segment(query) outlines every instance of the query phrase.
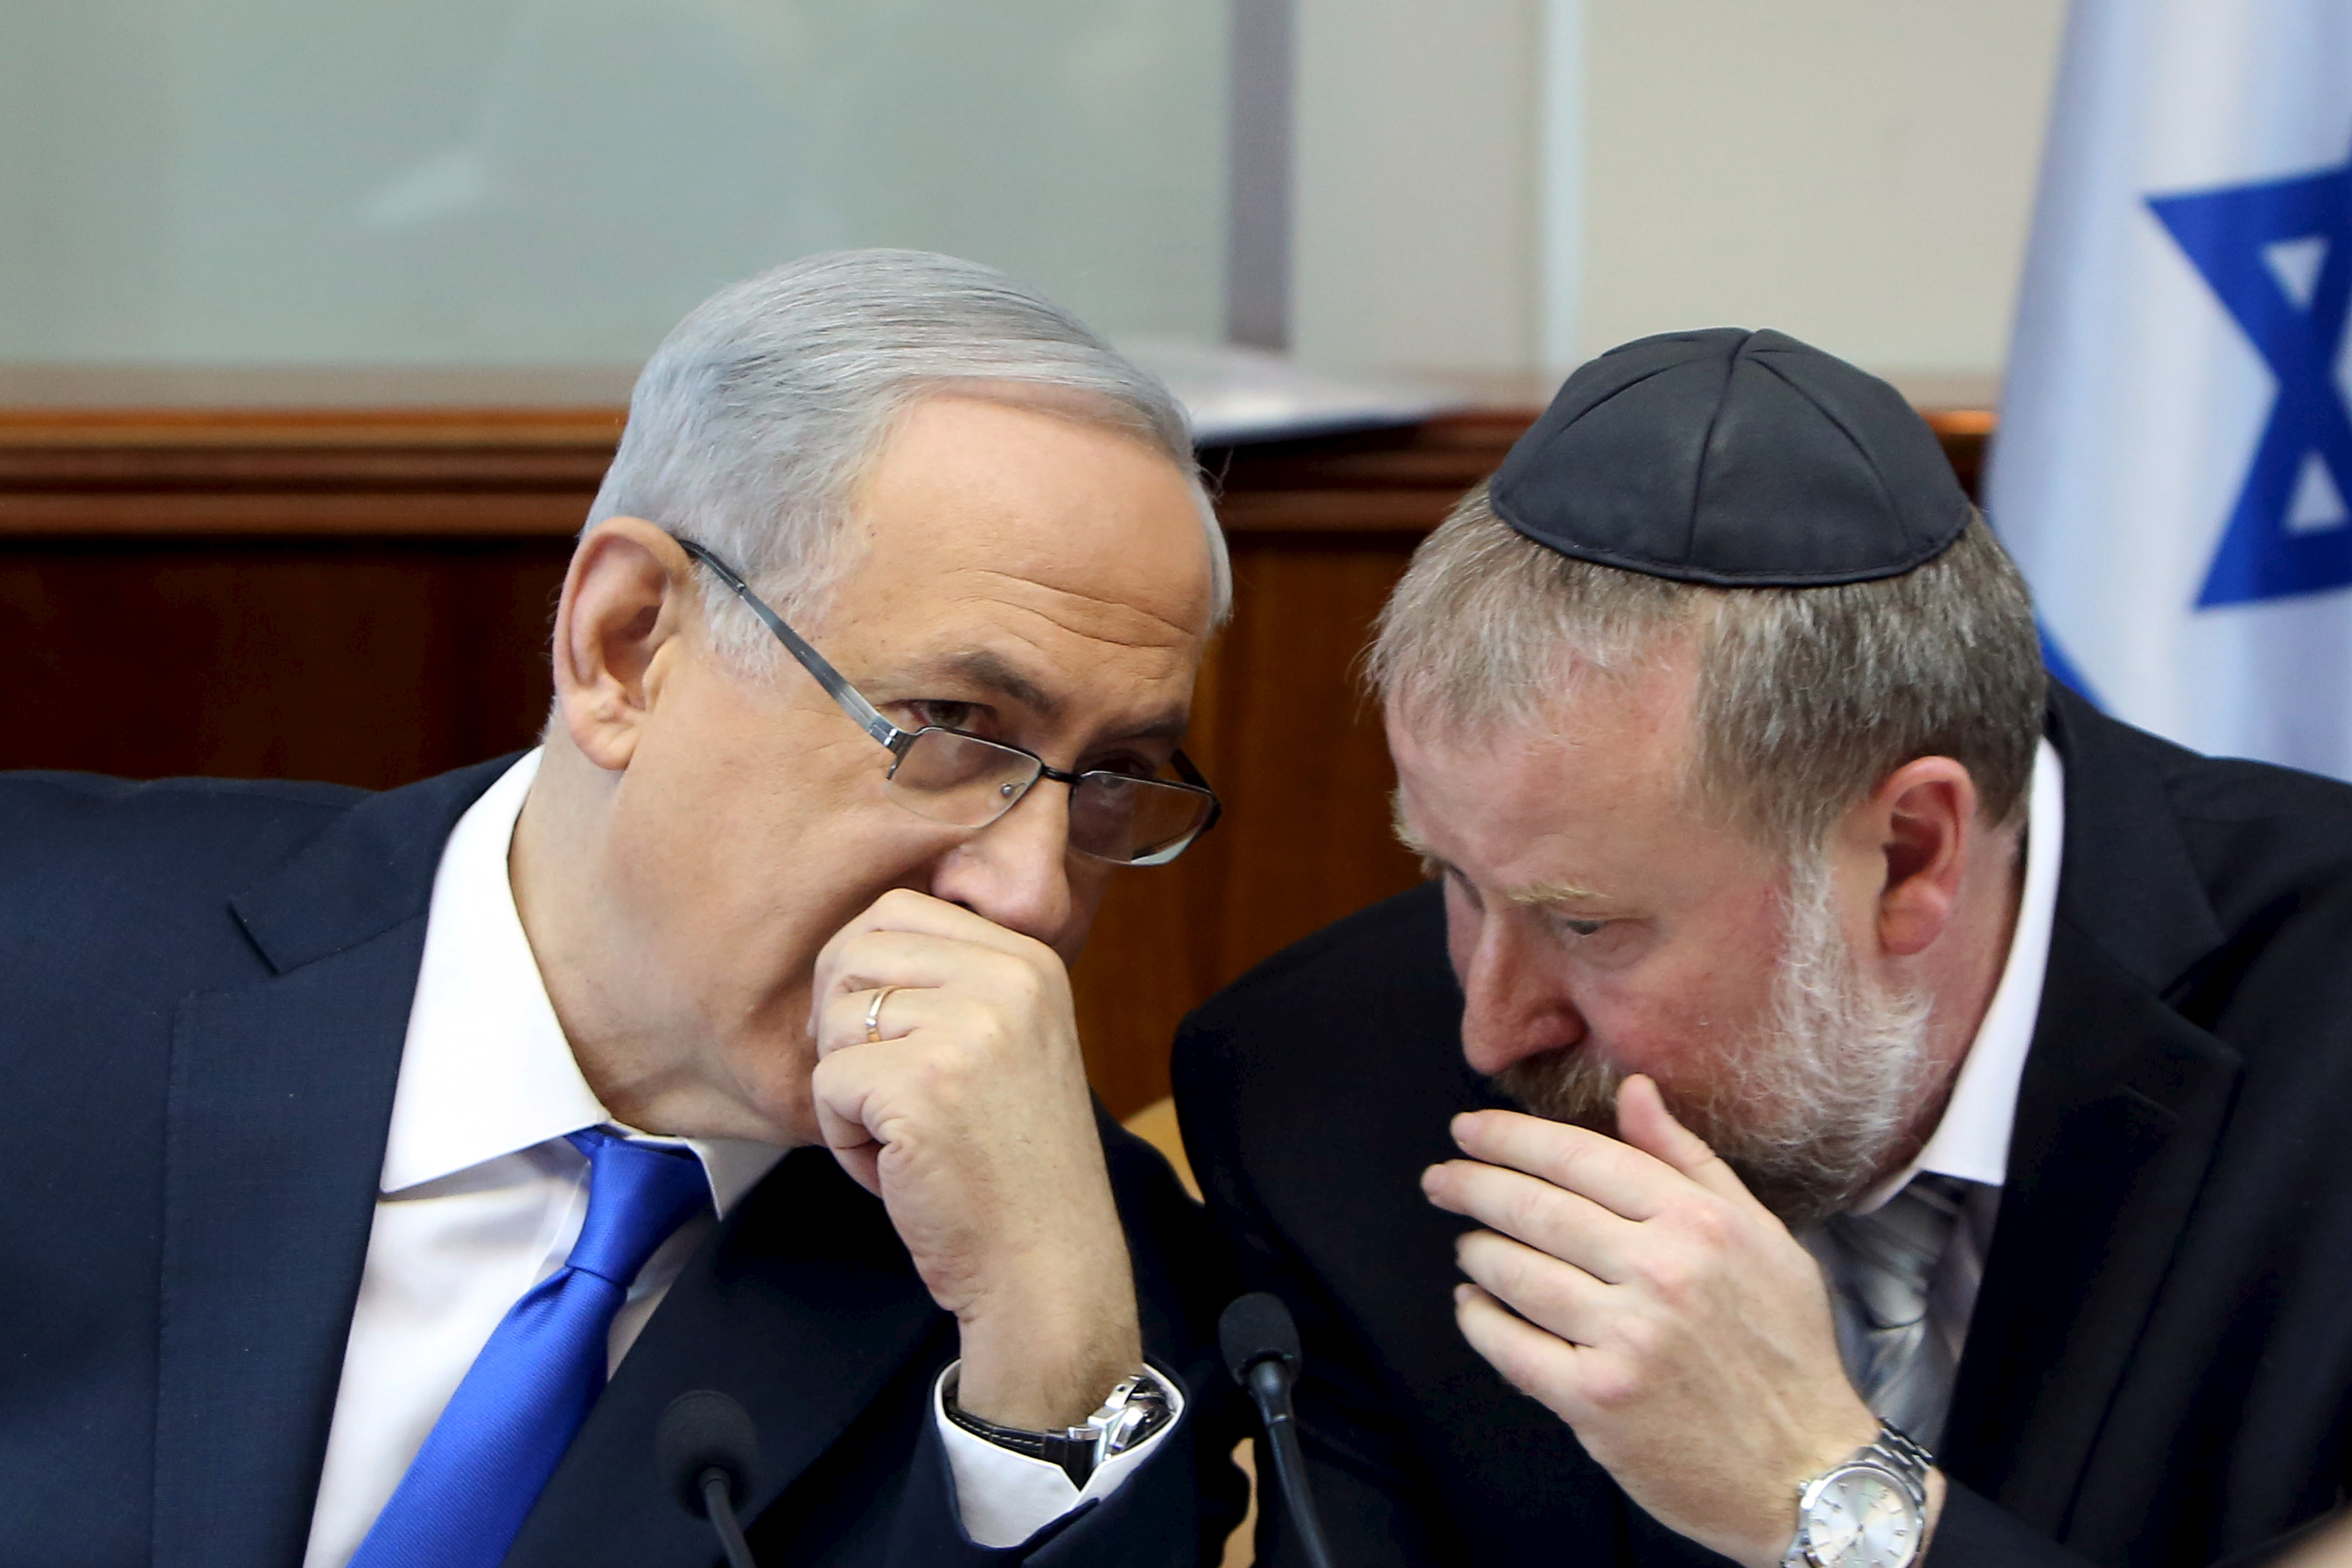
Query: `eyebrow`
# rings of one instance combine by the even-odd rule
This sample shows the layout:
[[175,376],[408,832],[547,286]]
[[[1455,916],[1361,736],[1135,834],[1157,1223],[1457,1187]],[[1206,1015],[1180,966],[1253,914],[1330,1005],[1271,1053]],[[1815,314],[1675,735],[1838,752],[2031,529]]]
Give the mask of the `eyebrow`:
[[[905,678],[915,684],[937,679],[961,681],[987,693],[1009,699],[1050,721],[1061,718],[1065,710],[1064,702],[992,649],[970,650],[919,663]],[[1181,742],[1188,728],[1188,716],[1182,710],[1169,710],[1122,733],[1122,739],[1163,739]]]
[[[1607,904],[1612,901],[1606,893],[1573,882],[1546,882],[1514,890],[1504,895],[1511,903],[1524,907],[1544,907],[1564,904]],[[1398,841],[1410,852],[1421,857],[1427,869],[1453,869],[1452,864],[1435,853],[1405,821],[1400,792],[1391,792],[1391,831]]]
[[1405,816],[1401,786],[1391,789],[1389,795],[1391,829],[1393,837],[1408,852],[1419,857],[1423,865],[1424,874],[1433,875],[1437,869],[1447,865],[1409,825]]
[[934,679],[958,680],[992,694],[1011,699],[1050,721],[1061,717],[1063,702],[994,651],[977,648],[924,662],[908,672],[908,679],[919,682]]
[[1507,895],[1511,902],[1525,907],[1546,907],[1567,904],[1606,904],[1613,902],[1606,893],[1572,882],[1541,883],[1513,890]]
[[1452,863],[1438,854],[1407,823],[1404,814],[1401,788],[1390,792],[1391,836],[1410,853],[1418,857],[1423,878],[1435,879],[1459,870]]

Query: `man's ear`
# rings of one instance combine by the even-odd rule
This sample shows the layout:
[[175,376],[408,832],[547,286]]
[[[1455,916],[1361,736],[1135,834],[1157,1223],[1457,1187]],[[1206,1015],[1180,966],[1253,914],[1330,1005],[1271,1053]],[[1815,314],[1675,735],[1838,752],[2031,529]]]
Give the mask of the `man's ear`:
[[1874,842],[1872,851],[1884,868],[1877,905],[1877,934],[1883,950],[1894,956],[1912,956],[1931,945],[1946,928],[1957,905],[1972,841],[1979,829],[1977,791],[1966,766],[1947,756],[1917,758],[1889,774],[1864,805],[1858,826]]
[[639,518],[606,518],[583,538],[571,561],[557,613],[551,651],[557,715],[577,749],[598,767],[617,772],[627,766],[670,663],[679,655],[678,636],[694,614],[690,560],[667,532]]

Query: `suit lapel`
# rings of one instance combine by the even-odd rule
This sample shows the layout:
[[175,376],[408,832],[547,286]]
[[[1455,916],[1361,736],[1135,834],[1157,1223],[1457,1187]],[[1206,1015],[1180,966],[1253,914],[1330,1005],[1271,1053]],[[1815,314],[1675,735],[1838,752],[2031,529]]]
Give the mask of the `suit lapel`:
[[368,1237],[406,1021],[419,965],[432,879],[448,827],[502,767],[501,763],[361,801],[233,909],[275,975],[253,987],[185,998],[174,1020],[163,1204],[162,1331],[158,1347],[154,1561],[159,1568],[300,1561]]
[[751,1193],[688,1265],[628,1354],[545,1491],[507,1561],[510,1568],[551,1568],[590,1562],[699,1564],[711,1558],[711,1534],[664,1492],[654,1464],[654,1433],[661,1413],[680,1392],[718,1388],[744,1404],[758,1431],[761,1463],[741,1514],[748,1521],[777,1501],[903,1377],[908,1399],[929,1398],[929,1373],[953,1355],[952,1321],[931,1301],[879,1203],[848,1179],[828,1151],[806,1148],[789,1156]]
[[2067,828],[2048,976],[2020,1092],[2000,1212],[1943,1444],[1950,1472],[2043,1530],[2061,1536],[2115,1396],[2168,1272],[2233,1096],[2239,1063],[2235,1052],[2182,1017],[2166,998],[2222,936],[2159,785],[2164,748],[2061,697],[2053,706],[2053,732],[2067,763]]
[[2000,1219],[1968,1342],[1944,1449],[1953,1473],[2042,1529],[2060,1535],[2119,1384],[2163,1285],[2232,1096],[2237,1058],[2124,974],[2083,934],[2062,922],[2053,933],[2052,973],[2022,1088]]
[[167,1138],[157,1445],[156,1561],[159,1566],[226,1562],[292,1563],[300,1557],[365,1247],[424,922],[419,918],[360,948],[245,992],[190,998],[178,1016]]

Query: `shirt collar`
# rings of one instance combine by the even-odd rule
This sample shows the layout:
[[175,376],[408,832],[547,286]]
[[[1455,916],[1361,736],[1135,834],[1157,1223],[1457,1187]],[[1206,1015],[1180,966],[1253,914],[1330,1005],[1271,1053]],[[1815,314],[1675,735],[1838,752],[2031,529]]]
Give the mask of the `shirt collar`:
[[[509,875],[508,856],[516,822],[542,756],[534,749],[501,775],[461,817],[446,844],[433,885],[422,962],[404,1047],[379,1190],[390,1195],[590,1127],[617,1124],[583,1079],[557,1018],[519,916]],[[723,1215],[782,1158],[781,1149],[737,1140],[647,1139],[688,1147],[703,1164],[718,1212]]]
[[2053,746],[2045,739],[2038,744],[2030,788],[2024,879],[2011,946],[1995,993],[1957,1076],[1948,1102],[1935,1131],[1909,1166],[1864,1196],[1852,1212],[1867,1213],[1884,1205],[1923,1171],[1996,1188],[2003,1184],[2021,1081],[2038,1016],[2052,938],[2063,827],[2063,767]]

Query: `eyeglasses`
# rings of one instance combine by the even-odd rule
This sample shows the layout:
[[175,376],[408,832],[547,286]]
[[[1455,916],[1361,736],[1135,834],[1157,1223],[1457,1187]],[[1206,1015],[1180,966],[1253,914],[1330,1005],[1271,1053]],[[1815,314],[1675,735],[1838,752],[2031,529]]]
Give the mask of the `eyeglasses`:
[[720,579],[763,623],[854,721],[891,753],[885,791],[896,804],[929,820],[965,829],[983,828],[1011,811],[1041,778],[1070,785],[1069,844],[1084,855],[1121,865],[1160,865],[1172,860],[1217,821],[1222,806],[1205,779],[1180,750],[1171,755],[1177,781],[1108,770],[1066,773],[1050,767],[1036,753],[950,728],[929,725],[909,732],[894,724],[755,594],[737,573],[699,543],[674,535],[684,551]]

